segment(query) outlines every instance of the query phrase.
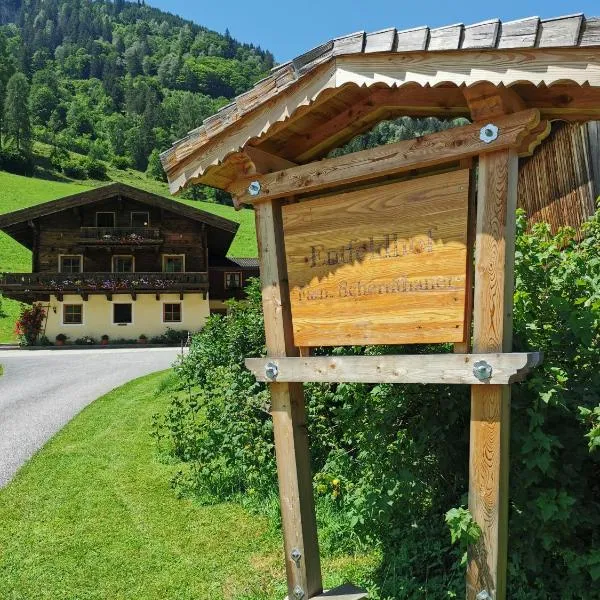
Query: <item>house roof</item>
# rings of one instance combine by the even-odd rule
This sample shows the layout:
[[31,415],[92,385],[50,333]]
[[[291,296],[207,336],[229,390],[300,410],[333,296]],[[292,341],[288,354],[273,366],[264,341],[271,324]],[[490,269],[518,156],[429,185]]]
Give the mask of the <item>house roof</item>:
[[[378,100],[384,110],[377,111],[377,120],[403,114],[447,116],[469,116],[469,110],[460,89],[484,81],[505,86],[516,86],[528,107],[539,107],[546,118],[580,108],[583,104],[576,98],[549,94],[545,88],[553,85],[600,86],[600,18],[586,18],[582,13],[550,19],[530,18],[507,22],[496,19],[467,26],[456,24],[433,29],[423,27],[406,30],[389,29],[368,33],[361,31],[331,40],[273,69],[270,75],[236,98],[161,155],[172,192],[177,192],[191,182],[200,182],[227,189],[240,170],[232,162],[249,145],[297,163],[313,160],[372,125],[374,120],[366,118],[372,96],[385,87],[388,94]],[[344,129],[332,126],[329,139],[314,133],[345,111],[351,116]],[[588,106],[598,107],[595,97],[590,104],[588,97]],[[549,50],[568,49],[569,54]],[[253,167],[244,165],[250,176]]]
[[259,269],[259,258],[243,257],[234,257],[228,256],[228,257],[213,259],[210,262],[211,266],[216,267],[231,268],[254,269]]
[[0,215],[0,228],[24,245],[31,248],[32,244],[31,229],[26,224],[39,218],[74,208],[121,196],[145,204],[158,207],[165,210],[208,225],[209,246],[216,246],[225,253],[233,240],[239,226],[236,222],[155,194],[121,183],[112,183],[88,191],[79,193]]

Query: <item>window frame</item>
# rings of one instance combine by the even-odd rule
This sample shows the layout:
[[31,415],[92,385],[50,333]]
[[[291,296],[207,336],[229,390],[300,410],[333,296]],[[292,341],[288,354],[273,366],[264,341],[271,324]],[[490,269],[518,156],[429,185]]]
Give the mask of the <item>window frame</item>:
[[[167,254],[162,254],[162,272],[165,273],[179,273],[177,272],[186,273],[186,254],[177,254],[169,253]],[[166,258],[182,258],[182,271],[166,271]]]
[[147,228],[151,227],[150,222],[150,212],[148,211],[131,211],[130,214],[130,225],[132,228],[135,227],[140,227],[140,226],[135,226],[133,224],[133,216],[136,215],[142,214],[146,215],[146,219],[145,220],[147,224],[141,226],[142,228],[146,227]]
[[[112,228],[116,228],[116,224],[117,220],[116,215],[116,211],[96,211],[95,216],[95,226],[98,228],[108,229]],[[113,217],[113,225],[111,226],[102,226],[98,225],[98,215],[101,215],[100,214],[104,215],[105,214],[111,214]]]
[[[227,290],[236,290],[243,289],[243,271],[225,271],[224,274],[224,289]],[[239,286],[235,287],[229,287],[227,284],[227,276],[229,275],[238,275],[239,277]]]
[[[61,320],[61,325],[69,327],[72,326],[80,326],[84,325],[84,307],[83,303],[74,303],[70,302],[68,303],[62,303]],[[77,305],[80,309],[81,321],[76,323],[68,323],[65,321],[66,311],[67,307],[72,307]]]
[[[121,326],[134,325],[134,302],[113,302],[111,306],[111,321],[112,325]],[[129,305],[131,308],[131,318],[130,322],[122,321],[115,321],[115,307],[118,305]]]
[[[116,254],[111,256],[111,273],[136,273],[135,266],[135,255],[131,254]],[[131,258],[132,264],[132,271],[115,271],[115,258]]]
[[[162,308],[161,315],[162,323],[166,324],[167,323],[183,323],[184,319],[183,301],[175,302],[170,301],[166,301],[162,303]],[[174,320],[166,320],[166,305],[179,305],[180,319],[176,321]]]
[[[58,273],[66,273],[70,274],[77,273],[83,273],[84,269],[84,254],[58,254]],[[62,262],[63,258],[74,258],[76,257],[80,259],[79,271],[63,271],[63,267]]]

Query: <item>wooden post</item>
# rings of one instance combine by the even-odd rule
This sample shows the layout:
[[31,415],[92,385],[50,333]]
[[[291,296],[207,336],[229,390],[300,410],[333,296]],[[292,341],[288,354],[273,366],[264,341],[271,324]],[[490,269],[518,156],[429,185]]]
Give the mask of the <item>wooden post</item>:
[[[270,390],[281,507],[288,592],[290,600],[297,598],[309,599],[322,592],[322,584],[313,493],[303,388],[301,383],[270,383]],[[266,340],[268,354],[275,357],[298,356],[298,349],[294,348],[284,246],[281,207],[280,200],[263,202],[255,208]]]
[[[469,475],[469,508],[484,533],[479,543],[470,551],[467,575],[467,600],[474,600],[485,590],[493,600],[506,600],[509,443],[510,409],[510,387],[506,385],[472,386]],[[514,270],[515,216],[517,194],[518,158],[514,150],[504,150],[480,157],[476,235],[473,352],[510,352],[512,341],[512,302]]]

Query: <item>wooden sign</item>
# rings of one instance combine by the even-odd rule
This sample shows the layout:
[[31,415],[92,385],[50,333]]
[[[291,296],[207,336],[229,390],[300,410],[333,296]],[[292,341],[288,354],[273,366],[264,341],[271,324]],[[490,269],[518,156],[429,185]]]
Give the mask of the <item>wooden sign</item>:
[[469,169],[337,194],[283,207],[283,225],[295,346],[315,346],[462,342],[465,334],[465,312],[467,260],[466,246],[469,187]]

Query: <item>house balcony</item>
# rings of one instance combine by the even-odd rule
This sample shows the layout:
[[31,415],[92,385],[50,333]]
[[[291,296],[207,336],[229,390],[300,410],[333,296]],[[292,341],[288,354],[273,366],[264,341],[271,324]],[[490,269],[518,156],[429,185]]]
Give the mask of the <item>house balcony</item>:
[[147,245],[160,244],[164,242],[160,228],[140,227],[81,227],[79,239],[81,245]]
[[154,272],[117,273],[107,272],[85,272],[81,273],[8,273],[0,274],[0,292],[9,297],[28,300],[55,295],[60,298],[65,294],[79,294],[85,297],[90,294],[105,294],[110,297],[114,293],[130,293],[134,298],[137,293],[180,293],[198,291],[206,295],[208,286],[208,272],[192,272],[176,273]]

